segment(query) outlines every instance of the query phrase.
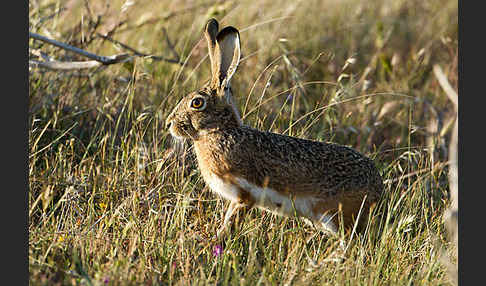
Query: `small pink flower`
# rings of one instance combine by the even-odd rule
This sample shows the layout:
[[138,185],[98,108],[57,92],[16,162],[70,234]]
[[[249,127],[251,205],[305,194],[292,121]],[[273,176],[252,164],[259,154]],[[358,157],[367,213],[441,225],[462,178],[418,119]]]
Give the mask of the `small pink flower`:
[[109,283],[109,277],[105,277],[103,281],[105,285]]
[[213,256],[217,257],[221,255],[223,251],[223,247],[220,245],[215,245],[213,248],[212,252]]

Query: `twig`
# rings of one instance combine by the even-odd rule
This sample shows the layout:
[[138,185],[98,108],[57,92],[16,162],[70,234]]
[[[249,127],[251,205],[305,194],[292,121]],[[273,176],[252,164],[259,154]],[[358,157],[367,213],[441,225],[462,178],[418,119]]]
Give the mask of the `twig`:
[[164,61],[181,65],[184,64],[178,59],[169,59],[164,57],[145,54],[138,51],[126,45],[111,38],[111,37],[102,35],[98,33],[96,34],[104,39],[108,40],[134,53],[134,55],[127,54],[127,53],[109,56],[100,56],[72,46],[37,34],[29,32],[29,37],[42,41],[55,46],[81,55],[93,60],[90,61],[81,61],[67,62],[51,60],[49,57],[43,57],[46,61],[29,60],[29,66],[36,67],[42,67],[55,70],[71,70],[91,68],[96,67],[130,61],[132,61],[135,56],[150,58],[154,60]]
[[73,62],[51,61],[43,61],[29,60],[29,66],[34,67],[42,67],[54,70],[73,70],[90,68],[97,67],[103,65],[101,62],[95,61],[81,61]]
[[179,60],[180,60],[180,56],[179,55],[175,50],[174,46],[171,42],[168,35],[167,29],[164,26],[162,29],[163,34],[164,33],[167,44],[170,50],[174,56],[175,57]]
[[458,175],[457,158],[458,124],[457,120],[458,102],[458,96],[455,90],[453,89],[439,65],[435,64],[433,68],[434,73],[442,88],[446,94],[452,102],[456,111],[456,121],[452,132],[451,139],[449,147],[449,160],[451,164],[449,171],[449,179],[451,195],[451,207],[452,211],[457,211],[458,206],[457,202],[458,196]]
[[128,58],[129,56],[128,54],[124,54],[109,56],[108,57],[104,56],[100,56],[86,51],[55,40],[53,40],[35,33],[29,32],[29,37],[45,42],[63,49],[68,50],[73,52],[84,56],[93,60],[101,63],[107,65],[111,64],[118,63]]
[[88,13],[88,15],[91,21],[92,21],[93,17],[93,14],[90,7],[89,2],[88,0],[84,0],[84,5]]
[[181,65],[184,63],[179,60],[178,56],[178,54],[176,59],[171,59],[160,56],[151,55],[143,53],[129,46],[114,39],[109,36],[100,34],[101,33],[97,33],[98,36],[113,43],[120,46],[121,47],[134,53],[135,56],[150,58],[157,61],[163,61],[171,63],[175,63]]
[[63,12],[63,11],[68,10],[64,7],[61,7],[55,11],[51,14],[47,16],[41,18],[36,25],[39,25],[53,18]]
[[433,71],[440,85],[448,97],[452,102],[454,105],[455,110],[457,111],[458,107],[458,96],[456,92],[452,87],[447,79],[447,78],[442,70],[439,65],[438,66],[437,64],[433,66]]

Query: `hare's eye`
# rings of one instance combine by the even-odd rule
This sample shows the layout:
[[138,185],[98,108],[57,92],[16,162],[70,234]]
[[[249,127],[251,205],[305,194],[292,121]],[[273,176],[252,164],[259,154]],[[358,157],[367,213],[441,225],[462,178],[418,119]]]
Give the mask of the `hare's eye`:
[[205,98],[197,97],[191,101],[190,107],[197,110],[202,110],[204,109],[206,105],[206,101],[203,99]]

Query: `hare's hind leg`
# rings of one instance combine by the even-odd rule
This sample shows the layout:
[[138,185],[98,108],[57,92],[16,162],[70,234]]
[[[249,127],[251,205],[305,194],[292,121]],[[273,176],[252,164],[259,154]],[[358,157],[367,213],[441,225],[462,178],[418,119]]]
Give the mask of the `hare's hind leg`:
[[337,233],[338,230],[336,225],[333,221],[337,213],[333,214],[325,214],[321,216],[320,220],[322,227],[330,232],[335,233]]
[[317,222],[317,227],[321,230],[329,233],[336,234],[338,230],[336,225],[333,221],[334,217],[338,214],[324,214],[320,216]]

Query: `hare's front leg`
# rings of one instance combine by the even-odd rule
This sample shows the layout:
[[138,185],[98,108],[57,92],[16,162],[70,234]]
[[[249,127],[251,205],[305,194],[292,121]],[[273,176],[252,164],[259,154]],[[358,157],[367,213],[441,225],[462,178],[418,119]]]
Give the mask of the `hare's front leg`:
[[221,233],[226,230],[231,217],[237,209],[241,207],[241,206],[239,203],[235,202],[232,201],[229,206],[225,214],[224,219],[224,220],[221,226],[218,230],[217,233],[217,237],[220,237]]

